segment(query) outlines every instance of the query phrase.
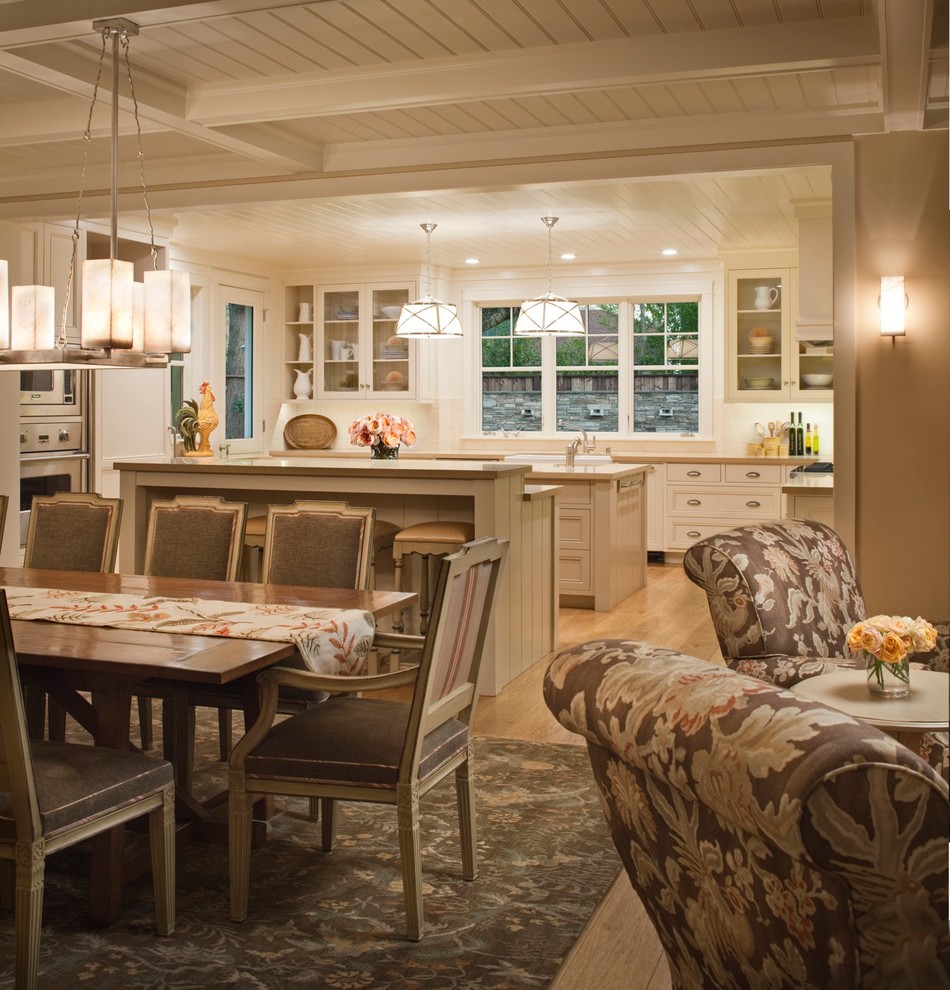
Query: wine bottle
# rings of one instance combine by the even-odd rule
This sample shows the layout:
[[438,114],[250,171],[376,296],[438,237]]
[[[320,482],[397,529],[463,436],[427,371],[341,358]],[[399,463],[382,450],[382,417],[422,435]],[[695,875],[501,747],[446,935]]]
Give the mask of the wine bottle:
[[796,448],[797,452],[796,456],[804,456],[804,431],[802,418],[802,414],[799,410],[798,417],[798,423],[796,429]]
[[812,434],[812,453],[816,458],[819,454],[819,446],[818,425],[817,423],[813,425]]
[[794,411],[790,413],[788,436],[789,456],[797,456],[797,447],[795,425],[795,414]]
[[806,424],[805,443],[804,451],[806,456],[812,456],[812,445],[813,441],[811,424],[810,422]]

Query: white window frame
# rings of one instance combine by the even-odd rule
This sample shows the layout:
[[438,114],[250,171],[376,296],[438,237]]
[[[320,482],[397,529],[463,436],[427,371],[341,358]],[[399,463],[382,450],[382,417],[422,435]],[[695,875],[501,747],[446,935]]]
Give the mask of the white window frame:
[[[716,337],[722,334],[722,326],[715,320],[716,278],[692,273],[671,273],[653,276],[646,274],[614,279],[603,288],[609,291],[595,291],[590,285],[584,294],[571,293],[569,297],[582,304],[619,303],[618,338],[618,431],[603,434],[613,440],[637,440],[692,441],[713,439],[713,406],[716,387],[715,369]],[[696,433],[633,433],[633,389],[632,308],[634,303],[696,301],[699,306],[699,425]],[[478,440],[493,434],[482,430],[482,398],[481,309],[495,306],[518,307],[528,295],[499,294],[497,288],[491,294],[472,291],[463,294],[462,320],[470,329],[470,359],[474,370],[465,403],[466,434]],[[557,374],[554,339],[542,340],[542,358],[540,368],[543,386]],[[549,426],[556,421],[556,389],[553,384],[542,391],[542,422]],[[552,440],[563,438],[565,432],[549,431],[530,432],[531,439]],[[618,283],[622,281],[627,291],[618,292]]]
[[[222,445],[227,444],[231,455],[255,452],[263,449],[264,421],[263,394],[264,360],[264,323],[265,295],[263,291],[223,284],[217,285],[214,325],[215,342],[214,351],[215,380],[209,381],[216,396],[216,409],[219,419],[219,428],[212,434],[211,441],[215,454]],[[227,342],[226,309],[228,304],[247,306],[253,310],[253,335],[254,347],[251,363],[253,381],[252,388],[252,403],[251,436],[243,439],[227,439],[225,435],[226,367],[226,348]]]

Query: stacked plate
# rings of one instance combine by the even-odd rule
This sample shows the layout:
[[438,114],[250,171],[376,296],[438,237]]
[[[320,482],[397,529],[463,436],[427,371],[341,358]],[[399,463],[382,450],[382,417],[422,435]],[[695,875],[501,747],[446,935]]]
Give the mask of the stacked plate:
[[775,378],[748,378],[744,380],[745,387],[748,389],[772,389],[775,385]]

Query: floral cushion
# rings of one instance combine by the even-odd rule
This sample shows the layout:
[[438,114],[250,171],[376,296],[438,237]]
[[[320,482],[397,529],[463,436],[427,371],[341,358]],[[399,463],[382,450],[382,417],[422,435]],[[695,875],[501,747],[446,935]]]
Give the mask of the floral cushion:
[[643,643],[609,640],[580,645],[562,653],[551,663],[544,685],[546,703],[562,724],[585,738],[605,814],[622,861],[664,944],[676,990],[750,988],[950,987],[947,842],[950,807],[947,784],[913,752],[876,729],[823,706],[722,667]]

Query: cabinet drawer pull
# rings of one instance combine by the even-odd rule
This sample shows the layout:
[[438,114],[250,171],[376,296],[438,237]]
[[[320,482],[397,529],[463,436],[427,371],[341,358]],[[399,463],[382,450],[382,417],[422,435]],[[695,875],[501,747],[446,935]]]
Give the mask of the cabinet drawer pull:
[[747,507],[754,508],[760,507],[761,503],[755,500],[751,500],[746,503]]
[[701,505],[701,500],[697,499],[687,499],[687,504],[691,506],[697,506]]
[[687,477],[701,477],[701,472],[697,470],[691,470],[687,472]]
[[755,471],[746,471],[746,477],[751,478],[758,478],[761,476],[759,472]]
[[692,538],[696,538],[700,537],[701,533],[698,531],[688,531],[686,535]]

